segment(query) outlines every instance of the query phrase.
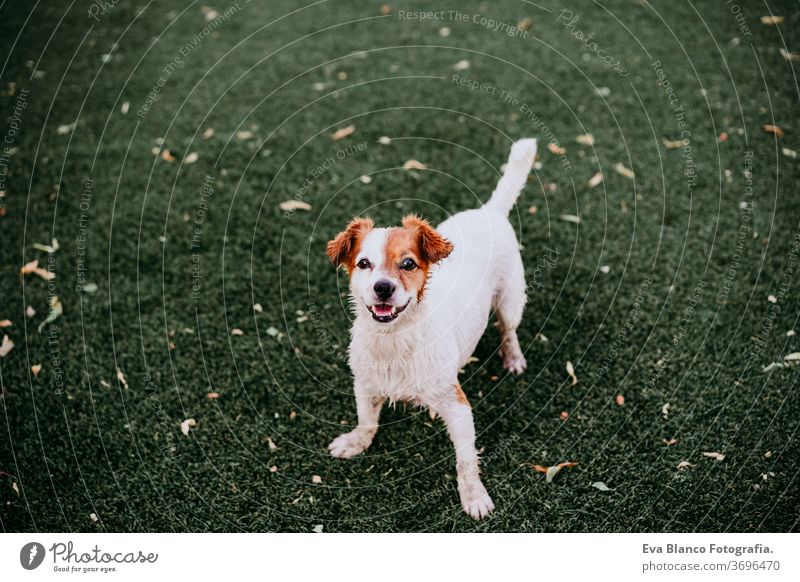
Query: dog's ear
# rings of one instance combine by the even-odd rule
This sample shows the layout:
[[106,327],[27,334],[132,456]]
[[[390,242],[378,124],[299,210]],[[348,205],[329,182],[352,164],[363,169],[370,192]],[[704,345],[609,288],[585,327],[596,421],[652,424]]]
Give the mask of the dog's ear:
[[332,263],[338,267],[344,264],[351,266],[352,258],[358,247],[358,243],[369,230],[373,228],[374,224],[372,220],[368,218],[354,218],[347,226],[344,231],[340,232],[335,238],[327,243],[327,254]]
[[422,219],[412,214],[405,217],[402,222],[403,227],[416,232],[419,239],[419,244],[425,260],[432,264],[439,262],[451,254],[454,248],[451,242],[444,237],[433,228],[427,220]]

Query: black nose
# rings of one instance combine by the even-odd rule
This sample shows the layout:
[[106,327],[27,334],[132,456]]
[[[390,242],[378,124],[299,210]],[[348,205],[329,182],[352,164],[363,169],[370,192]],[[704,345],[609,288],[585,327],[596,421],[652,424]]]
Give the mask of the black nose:
[[388,281],[384,280],[377,282],[374,286],[374,290],[379,299],[384,300],[388,299],[393,293],[395,289],[395,285]]

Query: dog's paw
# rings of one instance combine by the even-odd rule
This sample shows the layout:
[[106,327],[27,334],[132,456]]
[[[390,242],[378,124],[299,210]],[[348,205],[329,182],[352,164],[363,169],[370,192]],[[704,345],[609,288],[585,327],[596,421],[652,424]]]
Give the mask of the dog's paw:
[[527,367],[527,363],[525,358],[521,353],[519,354],[504,355],[503,360],[503,367],[512,373],[518,375],[523,373]]
[[348,433],[342,434],[331,442],[328,446],[328,451],[332,456],[340,458],[351,458],[361,453],[369,447],[371,440],[362,432],[357,429]]
[[479,520],[490,514],[494,509],[494,504],[482,483],[478,482],[468,487],[464,487],[460,492],[462,506],[465,513],[474,519]]

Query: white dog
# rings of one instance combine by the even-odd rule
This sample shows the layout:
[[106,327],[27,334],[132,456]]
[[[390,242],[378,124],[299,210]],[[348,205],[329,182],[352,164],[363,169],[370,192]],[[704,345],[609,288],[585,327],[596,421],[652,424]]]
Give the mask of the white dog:
[[455,447],[458,488],[464,511],[475,519],[485,517],[495,506],[480,479],[472,409],[458,381],[459,370],[467,363],[486,328],[491,311],[495,310],[502,336],[501,352],[504,368],[519,375],[527,367],[516,333],[526,300],[523,266],[515,233],[507,217],[526,182],[536,153],[536,139],[524,139],[513,144],[505,172],[488,202],[480,208],[456,213],[434,230],[428,222],[410,214],[403,219],[401,228],[376,228],[369,218],[356,218],[327,245],[327,253],[333,264],[345,267],[350,275],[351,300],[356,314],[348,358],[353,374],[358,417],[357,428],[336,438],[328,447],[332,456],[350,458],[368,449],[377,430],[380,411],[385,400],[406,402],[425,407],[443,419]]

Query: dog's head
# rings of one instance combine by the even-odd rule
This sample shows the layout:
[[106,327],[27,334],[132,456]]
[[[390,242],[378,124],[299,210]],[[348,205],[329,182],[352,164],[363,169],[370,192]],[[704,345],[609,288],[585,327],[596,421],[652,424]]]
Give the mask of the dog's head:
[[432,266],[448,256],[453,251],[453,245],[433,228],[428,222],[412,214],[403,219],[401,227],[387,228],[375,228],[372,220],[365,218],[356,218],[327,245],[327,255],[336,266],[344,266],[350,275],[351,291],[356,301],[366,308],[374,320],[381,323],[388,323],[397,319],[404,311],[415,306],[422,300],[428,275]]

